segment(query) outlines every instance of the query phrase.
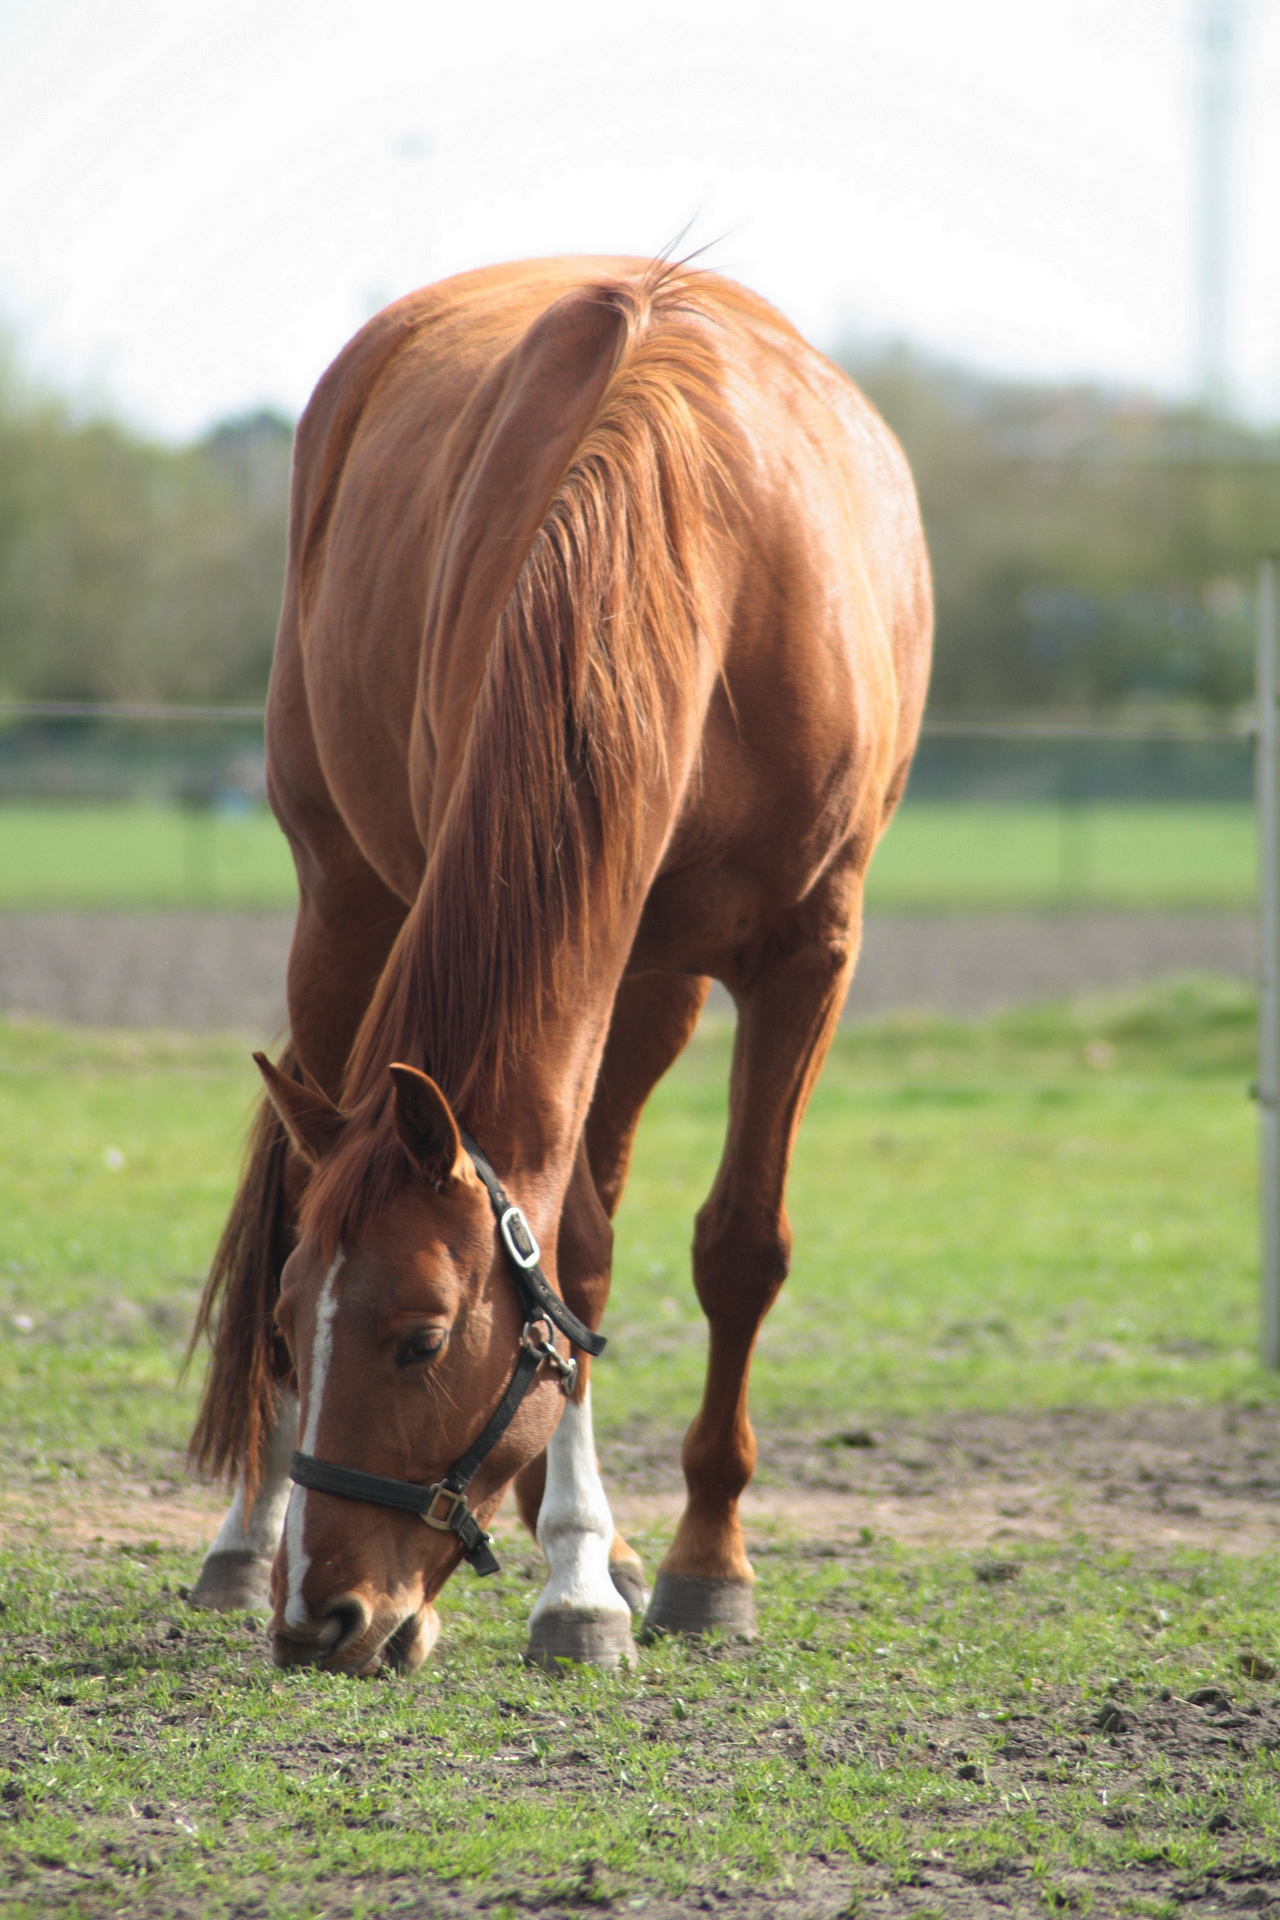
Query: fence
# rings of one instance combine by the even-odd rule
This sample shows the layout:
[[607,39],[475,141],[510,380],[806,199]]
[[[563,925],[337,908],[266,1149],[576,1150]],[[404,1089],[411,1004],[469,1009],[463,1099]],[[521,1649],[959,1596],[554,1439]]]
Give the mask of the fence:
[[[873,864],[869,903],[882,908],[1104,903],[1221,906],[1251,902],[1254,886],[1252,733],[1246,725],[1102,723],[1062,716],[976,720],[941,717],[927,719],[900,820]],[[260,708],[0,703],[0,804],[0,837],[8,853],[9,877],[0,876],[0,904],[52,904],[75,863],[69,847],[78,833],[84,848],[80,894],[68,878],[66,902],[105,904],[114,884],[119,903],[143,901],[135,874],[149,841],[157,874],[146,900],[160,904],[164,865],[172,898],[193,904],[285,902],[291,889],[290,865],[265,824],[233,834],[228,819],[260,815],[266,789]],[[151,809],[124,820],[117,810],[132,803]],[[38,816],[14,814],[20,804],[36,804]],[[98,867],[88,872],[90,839]]]
[[[1104,802],[1249,801],[1253,798],[1253,723],[1109,724],[1062,717],[926,720],[911,777],[912,800],[1079,806]],[[191,800],[235,793],[253,801],[264,797],[261,709],[249,707],[186,707],[134,704],[0,702],[0,799]]]
[[[1261,1335],[1264,1364],[1280,1368],[1280,639],[1277,634],[1275,563],[1263,566],[1258,605],[1258,723],[1232,726],[1100,725],[1067,718],[927,721],[913,775],[910,800],[916,807],[1000,804],[1057,808],[1060,819],[1060,891],[1078,887],[1089,850],[1082,826],[1090,809],[1104,803],[1247,803],[1255,792],[1262,851],[1260,864],[1261,1006],[1258,1093],[1260,1116]],[[257,709],[79,705],[0,702],[0,800],[176,800],[193,822],[221,807],[249,808],[265,794],[261,712]]]
[[0,801],[47,800],[98,802],[176,802],[194,807],[234,801],[251,804],[266,800],[261,708],[221,706],[180,708],[159,705],[0,701]]

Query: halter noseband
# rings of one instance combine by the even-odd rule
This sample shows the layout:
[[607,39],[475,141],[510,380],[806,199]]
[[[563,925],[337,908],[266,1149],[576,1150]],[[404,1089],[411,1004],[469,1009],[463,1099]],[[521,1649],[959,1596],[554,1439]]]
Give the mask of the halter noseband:
[[465,1132],[460,1137],[488,1194],[525,1319],[516,1367],[500,1404],[479,1437],[438,1483],[426,1486],[327,1463],[297,1450],[291,1455],[290,1478],[303,1487],[367,1503],[418,1513],[428,1526],[457,1534],[471,1567],[481,1576],[500,1571],[488,1537],[467,1505],[465,1489],[510,1424],[545,1359],[559,1375],[563,1393],[571,1394],[577,1379],[578,1361],[560,1357],[555,1345],[554,1327],[589,1355],[599,1356],[608,1342],[578,1319],[549,1285],[540,1268],[540,1250],[520,1208],[511,1202],[487,1157]]

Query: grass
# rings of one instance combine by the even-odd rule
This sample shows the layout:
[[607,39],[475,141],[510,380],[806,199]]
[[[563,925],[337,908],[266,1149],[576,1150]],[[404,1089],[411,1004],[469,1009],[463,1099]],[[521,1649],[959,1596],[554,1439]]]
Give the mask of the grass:
[[[1273,1396],[1276,1383],[1256,1362],[1255,1110],[1246,1096],[1254,1051],[1252,997],[1236,986],[1192,981],[1127,998],[1005,1016],[987,1023],[890,1022],[840,1033],[802,1131],[788,1196],[795,1241],[792,1278],[765,1328],[753,1377],[753,1404],[761,1420],[797,1421],[964,1406],[1120,1405],[1150,1398]],[[0,1426],[47,1445],[178,1443],[190,1418],[190,1389],[174,1390],[175,1355],[227,1205],[257,1076],[239,1042],[0,1027],[0,1383]],[[692,1413],[701,1383],[705,1329],[687,1276],[692,1217],[710,1185],[722,1137],[730,1036],[728,1024],[709,1022],[650,1104],[619,1223],[609,1352],[597,1366],[597,1417],[606,1429],[635,1419],[669,1422]]]
[[[1035,805],[979,806],[914,802],[909,798],[876,856],[867,893],[871,909],[1060,907],[1084,903],[1160,907],[1223,908],[1252,902],[1257,884],[1253,810],[1237,805],[1117,805],[1064,809]],[[11,804],[0,807],[0,909],[54,907],[293,906],[295,895],[293,868],[284,839],[264,809],[236,815],[155,807],[99,807]]]
[[[373,1914],[410,1906],[443,1880],[452,1912],[600,1906],[665,1898],[741,1910],[761,1882],[832,1912],[831,1892],[1013,1882],[1035,1907],[1082,1906],[1127,1886],[1136,1911],[1160,1912],[1280,1851],[1272,1689],[1240,1679],[1238,1649],[1273,1644],[1280,1580],[1273,1566],[1184,1556],[1155,1567],[1087,1546],[1026,1552],[996,1584],[965,1556],[901,1554],[885,1546],[818,1560],[782,1540],[760,1559],[759,1593],[769,1637],[754,1647],[656,1645],[636,1672],[545,1675],[522,1668],[517,1654],[536,1577],[531,1565],[458,1590],[443,1651],[417,1677],[360,1684],[314,1672],[274,1673],[253,1621],[186,1614],[178,1590],[194,1569],[191,1556],[100,1554],[76,1565],[39,1550],[7,1559],[0,1574],[8,1646],[0,1675],[0,1841],[8,1860],[7,1914],[94,1914],[130,1907],[163,1914]],[[1245,1708],[1233,1750],[1186,1697],[1216,1682]],[[1169,1738],[1126,1741],[1134,1720]]]
[[156,806],[98,806],[8,803],[0,807],[0,909],[53,908],[294,907],[297,884],[288,845],[265,807],[236,812]]
[[[1251,996],[1238,987],[1186,982],[1128,998],[1014,1014],[983,1024],[893,1021],[840,1034],[803,1127],[788,1192],[794,1239],[792,1276],[765,1328],[753,1374],[753,1404],[766,1420],[979,1405],[986,1408],[1274,1393],[1256,1359],[1255,1110],[1246,1096],[1255,1058]],[[612,1324],[616,1340],[596,1372],[602,1415],[615,1405],[656,1418],[674,1406],[691,1411],[700,1378],[703,1324],[686,1282],[689,1221],[710,1184],[719,1146],[728,1039],[722,1031],[702,1038],[652,1101],[620,1220]]]
[[[757,1886],[792,1892],[802,1912],[885,1894],[923,1912],[928,1880],[949,1912],[976,1912],[989,1880],[1036,1906],[1162,1912],[1280,1856],[1275,1687],[1240,1676],[1242,1654],[1277,1658],[1280,1578],[1271,1558],[1107,1551],[1088,1541],[1018,1547],[999,1581],[973,1557],[870,1543],[836,1552],[778,1533],[757,1558],[765,1636],[755,1647],[657,1645],[635,1673],[544,1676],[519,1665],[537,1565],[508,1550],[499,1581],[453,1583],[443,1646],[419,1676],[360,1684],[273,1670],[255,1622],[188,1614],[180,1598],[199,1556],[167,1549],[21,1543],[0,1554],[0,1849],[4,1913],[349,1914],[392,1912],[448,1879],[450,1912],[653,1901],[750,1911]],[[752,1389],[756,1421],[811,1424],[893,1412],[1192,1399],[1274,1400],[1277,1384],[1255,1362],[1253,1005],[1240,989],[1195,980],[1140,995],[967,1025],[901,1021],[842,1032],[806,1122],[791,1187],[795,1271],[763,1338]],[[139,1474],[186,1435],[192,1390],[172,1384],[197,1285],[227,1204],[255,1076],[238,1043],[0,1026],[0,1438],[10,1472],[49,1503],[100,1459]],[[691,1217],[711,1178],[722,1128],[729,1031],[711,1023],[654,1098],[620,1224],[611,1350],[595,1376],[599,1424],[681,1423],[698,1392],[703,1346],[686,1272]],[[1187,1698],[1208,1685],[1236,1699],[1228,1730]]]
[[869,879],[867,903],[873,909],[1028,907],[1088,904],[1177,908],[1231,907],[1251,903],[1256,894],[1257,853],[1254,811],[1246,805],[1117,804],[1063,808],[1039,805],[977,805],[913,802],[909,797],[877,853]]

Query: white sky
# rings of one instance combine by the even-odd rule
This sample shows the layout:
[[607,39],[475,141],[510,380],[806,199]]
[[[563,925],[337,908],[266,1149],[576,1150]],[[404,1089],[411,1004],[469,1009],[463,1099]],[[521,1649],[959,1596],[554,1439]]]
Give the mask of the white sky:
[[[489,260],[568,250],[659,251],[687,227],[686,247],[712,242],[709,259],[774,299],[817,342],[898,335],[988,367],[1035,375],[1082,373],[1177,392],[1191,382],[1191,76],[1187,0],[754,0],[523,1],[350,0],[0,0],[0,315],[15,328],[22,361],[54,384],[166,435],[188,435],[220,416],[265,403],[296,413],[331,355],[376,305],[426,280]],[[1248,3],[1239,123],[1231,365],[1237,402],[1268,419],[1280,415],[1280,0]]]

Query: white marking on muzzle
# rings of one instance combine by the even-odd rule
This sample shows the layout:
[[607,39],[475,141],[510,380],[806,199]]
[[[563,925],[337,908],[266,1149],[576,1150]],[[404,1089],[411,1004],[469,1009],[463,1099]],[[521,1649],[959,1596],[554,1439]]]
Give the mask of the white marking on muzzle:
[[[340,1248],[325,1278],[318,1304],[310,1372],[307,1417],[300,1445],[301,1451],[310,1455],[314,1450],[327,1372],[332,1355],[333,1323],[337,1307],[336,1280],[346,1257]],[[288,1576],[288,1599],[285,1612],[285,1624],[296,1629],[312,1624],[302,1596],[302,1586],[310,1567],[310,1556],[305,1553],[303,1544],[304,1532],[306,1489],[295,1484],[289,1497],[284,1530]]]

